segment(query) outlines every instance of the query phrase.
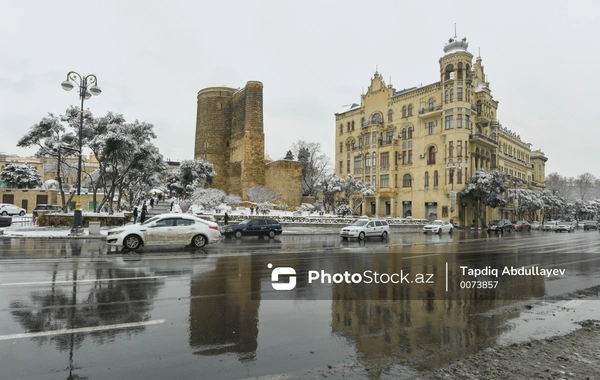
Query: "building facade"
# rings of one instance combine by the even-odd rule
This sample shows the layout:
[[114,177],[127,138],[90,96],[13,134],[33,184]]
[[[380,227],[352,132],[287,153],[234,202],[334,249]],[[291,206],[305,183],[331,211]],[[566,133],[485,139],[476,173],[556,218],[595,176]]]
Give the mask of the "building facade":
[[300,162],[289,160],[273,161],[265,155],[263,120],[263,83],[251,80],[244,88],[238,89],[226,87],[213,87],[200,90],[197,97],[198,101],[194,157],[200,158],[213,164],[216,175],[214,186],[232,194],[240,195],[243,200],[248,200],[247,189],[256,186],[267,186],[280,196],[278,201],[293,206],[300,206],[302,198],[302,171]]
[[[520,186],[541,190],[545,188],[545,154],[538,150],[532,151],[529,144],[521,140],[517,134],[502,126],[497,118],[498,102],[493,98],[480,56],[475,59],[469,51],[466,39],[451,38],[444,48],[444,55],[439,59],[440,81],[424,86],[398,91],[384,81],[382,75],[376,72],[365,94],[361,95],[361,104],[352,104],[336,115],[336,174],[343,178],[349,174],[375,186],[376,194],[367,200],[359,212],[368,215],[450,220],[461,226],[476,224],[471,205],[456,198],[475,171],[481,168],[505,171]],[[487,220],[514,213],[514,209],[490,210],[485,211]]]

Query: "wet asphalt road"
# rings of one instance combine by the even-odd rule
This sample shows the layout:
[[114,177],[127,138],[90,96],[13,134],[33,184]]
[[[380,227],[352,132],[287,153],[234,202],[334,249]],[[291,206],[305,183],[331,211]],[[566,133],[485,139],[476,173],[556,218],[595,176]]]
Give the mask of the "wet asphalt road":
[[[307,378],[350,379],[408,379],[423,369],[433,368],[482,349],[494,346],[510,329],[509,320],[518,316],[518,311],[496,312],[533,298],[557,296],[600,284],[600,233],[579,231],[569,234],[535,232],[508,234],[501,238],[470,231],[441,236],[412,233],[393,233],[387,241],[376,238],[362,242],[341,242],[337,236],[282,236],[274,240],[250,238],[223,241],[202,250],[150,249],[138,255],[110,252],[101,240],[0,239],[0,366],[2,379],[122,379],[303,379]],[[272,285],[272,270],[285,267],[294,269],[296,285],[292,290],[275,290]],[[493,275],[493,269],[551,270],[550,277],[537,274]],[[379,284],[353,283],[359,274],[363,280],[377,272]],[[464,273],[470,269],[487,269],[489,273],[476,277]],[[283,274],[276,283],[290,286],[291,278]],[[316,276],[327,279],[329,273],[332,283],[320,283]],[[347,271],[349,281],[342,280]]]

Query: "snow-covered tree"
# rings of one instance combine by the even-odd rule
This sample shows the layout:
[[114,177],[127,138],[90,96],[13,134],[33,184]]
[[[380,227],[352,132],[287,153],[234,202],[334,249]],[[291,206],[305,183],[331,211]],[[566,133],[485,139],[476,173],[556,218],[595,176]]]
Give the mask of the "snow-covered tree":
[[335,205],[336,197],[343,192],[343,190],[346,184],[345,180],[335,175],[331,175],[318,182],[318,187],[322,203],[324,208],[327,213],[334,209]]
[[504,195],[510,186],[507,184],[508,174],[496,170],[489,172],[482,168],[477,171],[470,179],[466,189],[460,193],[460,198],[466,200],[473,202],[474,206],[474,212],[479,221],[481,226],[485,225],[485,220],[484,211],[486,206],[494,208],[507,205],[507,199]]
[[194,160],[185,160],[180,163],[179,167],[169,173],[167,177],[167,188],[181,197],[186,198],[190,196],[196,188],[202,188],[207,184],[212,184],[213,180],[217,174],[214,170],[214,165],[201,159],[196,159]]
[[[127,124],[123,115],[109,112],[103,117],[95,119],[84,128],[84,140],[95,156],[99,164],[98,168],[100,181],[105,188],[104,193],[104,198],[100,203],[99,208],[107,201],[111,212],[113,202],[109,202],[114,198],[117,191],[122,194],[132,193],[131,186],[144,187],[151,187],[157,183],[154,173],[163,173],[166,169],[166,164],[152,140],[156,138],[153,124],[136,121]],[[96,198],[96,189],[94,189],[94,202]],[[135,199],[130,199],[130,203],[134,203]],[[73,119],[74,115],[69,115]]]
[[241,197],[238,195],[232,194],[230,194],[225,196],[224,201],[227,204],[235,208],[237,208],[237,207],[242,201]]
[[247,195],[251,201],[257,203],[272,202],[278,199],[279,197],[272,189],[267,186],[255,186],[247,189]]
[[270,213],[270,212],[273,208],[274,205],[271,203],[267,201],[265,202],[261,202],[257,204],[260,213],[265,215]]
[[343,217],[347,215],[351,215],[353,212],[353,208],[348,205],[344,204],[339,206],[335,209],[336,214],[341,216]]
[[347,204],[352,205],[353,212],[359,208],[364,202],[367,197],[375,194],[375,189],[369,182],[363,183],[349,174],[346,180],[344,187],[344,194],[346,202],[342,202]]
[[[56,177],[59,184],[59,189],[63,208],[67,209],[67,201],[63,188],[63,184],[64,180],[67,176],[60,170],[68,166],[73,166],[66,160],[70,157],[75,157],[78,149],[78,140],[76,134],[72,131],[67,131],[67,125],[69,125],[69,119],[67,115],[72,107],[67,110],[65,115],[55,115],[50,113],[38,123],[32,126],[29,130],[17,143],[17,147],[27,147],[38,146],[37,157],[48,157],[56,163]],[[84,125],[89,124],[91,115],[89,112],[84,112]],[[73,130],[78,132],[78,129]]]
[[541,191],[519,188],[515,188],[513,189],[509,189],[510,198],[514,203],[516,198],[518,220],[527,219],[531,220],[536,219],[535,214],[538,211],[544,209],[544,204]]
[[202,206],[206,210],[214,210],[218,206],[223,203],[227,193],[220,189],[210,188],[197,188],[193,193],[190,198],[193,204]]
[[28,189],[32,189],[41,186],[42,183],[40,174],[36,168],[27,163],[9,163],[4,166],[0,174],[0,178],[11,188]]
[[295,156],[302,166],[302,191],[303,195],[312,196],[318,196],[318,183],[324,179],[327,175],[328,169],[330,165],[330,158],[321,152],[321,143],[307,142],[299,139],[292,147],[292,151]]

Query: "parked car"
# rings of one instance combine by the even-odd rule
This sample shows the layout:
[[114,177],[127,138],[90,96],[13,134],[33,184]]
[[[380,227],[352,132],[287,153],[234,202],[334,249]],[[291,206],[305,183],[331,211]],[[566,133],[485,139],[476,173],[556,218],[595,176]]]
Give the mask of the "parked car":
[[522,220],[514,223],[513,226],[514,230],[520,232],[530,232],[531,230],[531,224],[528,222],[524,220]]
[[434,221],[428,224],[423,227],[423,233],[426,234],[429,232],[437,234],[441,234],[445,232],[452,233],[454,228],[452,224],[448,222],[440,220],[434,220]]
[[33,217],[37,217],[38,213],[38,211],[49,212],[61,212],[63,211],[61,207],[57,205],[53,204],[37,204],[35,208],[32,213]]
[[361,241],[367,237],[378,237],[385,239],[388,237],[390,228],[388,222],[385,220],[363,218],[362,217],[350,225],[342,228],[340,231],[340,237],[344,240],[351,238],[356,238]]
[[121,246],[125,249],[132,250],[140,249],[142,246],[163,245],[191,245],[196,248],[200,248],[209,243],[216,243],[220,238],[220,233],[218,229],[218,224],[198,218],[192,215],[167,213],[155,216],[147,220],[142,224],[132,224],[114,228],[108,231],[106,239],[107,244],[113,246]]
[[583,221],[581,221],[577,222],[577,228],[583,228],[585,227],[585,223],[590,221],[585,220]]
[[558,222],[556,221],[548,221],[543,225],[542,230],[545,231],[552,231],[556,230],[556,229]]
[[562,221],[557,224],[555,230],[556,233],[561,232],[567,232],[569,233],[574,231],[575,229],[575,227],[572,222],[570,222]]
[[268,236],[270,239],[282,233],[282,226],[277,220],[268,218],[255,218],[253,219],[246,219],[242,221],[237,225],[228,225],[223,233],[227,237],[231,237],[233,236],[239,239],[245,236],[256,236],[261,237]]
[[13,204],[4,203],[0,203],[0,215],[4,216],[15,215],[23,216],[26,214],[26,210],[17,206]]
[[498,220],[493,220],[488,224],[487,229],[488,234],[492,232],[499,233],[512,232],[513,228],[513,225],[511,221],[507,219],[496,219]]
[[0,216],[0,227],[10,227],[12,223],[12,218],[8,216]]
[[530,224],[530,229],[533,230],[539,230],[541,227],[541,223],[538,221],[532,221]]
[[586,221],[583,227],[584,232],[585,231],[590,230],[598,230],[598,222],[594,221]]

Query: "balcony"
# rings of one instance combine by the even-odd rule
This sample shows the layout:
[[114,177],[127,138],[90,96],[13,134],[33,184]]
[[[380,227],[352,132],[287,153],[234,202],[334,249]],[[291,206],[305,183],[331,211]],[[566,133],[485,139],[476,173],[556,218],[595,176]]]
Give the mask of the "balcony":
[[478,143],[485,146],[489,147],[491,149],[496,148],[498,145],[497,141],[489,137],[482,134],[476,133],[475,134],[471,134],[469,137],[471,143]]
[[441,104],[430,107],[422,107],[418,112],[420,118],[425,117],[433,117],[438,115],[441,114],[443,105]]
[[365,121],[364,125],[361,126],[362,129],[374,126],[383,126],[383,122],[381,121],[375,121],[371,120],[369,121]]
[[358,168],[355,168],[353,174],[356,175],[361,175],[362,173],[362,169],[360,168],[356,169]]

